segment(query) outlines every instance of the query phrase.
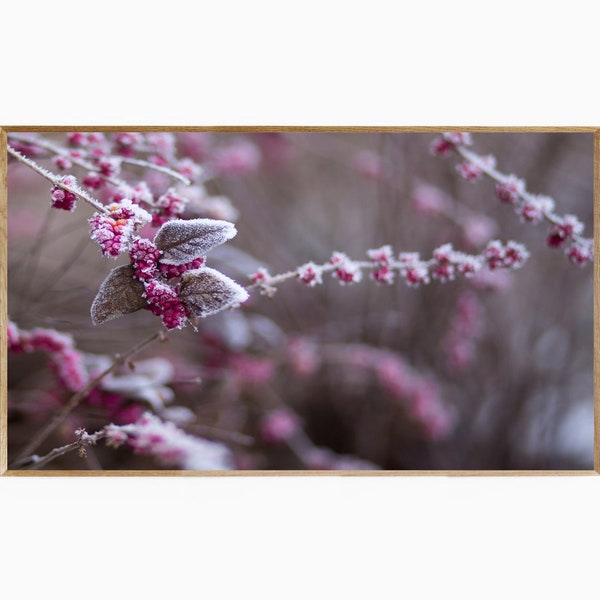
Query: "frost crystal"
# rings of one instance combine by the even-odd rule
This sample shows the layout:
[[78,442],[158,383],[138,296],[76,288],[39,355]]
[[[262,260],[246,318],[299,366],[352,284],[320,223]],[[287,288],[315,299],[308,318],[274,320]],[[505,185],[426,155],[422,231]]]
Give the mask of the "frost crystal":
[[318,284],[322,284],[322,269],[312,262],[310,262],[305,264],[298,268],[298,276],[300,281],[304,283],[310,287],[313,287]]
[[242,303],[248,299],[247,291],[225,275],[214,269],[205,267],[183,273],[179,295],[184,304],[197,316],[204,317],[218,312],[228,307]]
[[157,233],[154,239],[154,243],[163,253],[161,263],[178,265],[188,263],[195,259],[203,256],[211,249],[233,238],[237,233],[235,226],[230,222],[208,219],[195,219],[191,220],[180,220],[170,221],[164,224]]
[[147,302],[143,299],[144,287],[142,283],[134,278],[134,267],[130,265],[125,265],[112,270],[102,284],[95,298],[91,308],[91,316],[93,324],[97,325],[129,313],[135,312],[145,307]]
[[136,229],[151,222],[151,215],[145,210],[128,199],[124,199],[108,206],[109,215],[102,213],[95,213],[89,220],[91,227],[91,238],[99,244],[104,256],[115,258],[119,253],[129,251],[133,238]]
[[136,453],[153,456],[166,466],[172,466],[190,470],[223,470],[232,468],[232,456],[228,448],[222,444],[209,441],[189,435],[170,422],[165,422],[150,413],[144,413],[135,423],[123,426],[109,425],[103,429],[109,444],[115,447],[126,444],[132,448]]

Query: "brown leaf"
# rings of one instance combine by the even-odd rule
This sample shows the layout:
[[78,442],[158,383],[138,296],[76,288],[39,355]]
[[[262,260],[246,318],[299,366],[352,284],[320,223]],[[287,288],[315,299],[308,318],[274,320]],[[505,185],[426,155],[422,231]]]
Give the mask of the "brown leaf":
[[237,231],[234,225],[226,221],[207,219],[200,219],[182,220],[178,219],[163,224],[154,238],[154,243],[163,253],[161,263],[177,265],[188,263],[204,255],[214,247],[224,243],[235,236]]
[[133,278],[134,269],[132,265],[124,265],[113,269],[101,285],[91,307],[91,316],[93,324],[97,325],[107,321],[136,311],[146,306],[146,301],[142,296],[145,288],[141,281]]
[[243,302],[249,297],[246,290],[228,277],[216,270],[206,267],[183,273],[179,295],[182,301],[196,316],[203,317],[213,314],[229,306]]

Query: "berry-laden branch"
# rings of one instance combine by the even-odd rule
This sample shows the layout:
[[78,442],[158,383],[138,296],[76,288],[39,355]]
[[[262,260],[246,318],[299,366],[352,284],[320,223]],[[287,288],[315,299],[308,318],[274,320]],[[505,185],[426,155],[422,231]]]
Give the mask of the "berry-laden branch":
[[132,449],[135,453],[152,456],[165,465],[190,470],[227,470],[232,468],[233,464],[231,452],[225,445],[190,435],[177,427],[173,423],[164,421],[147,411],[134,423],[123,425],[110,424],[90,435],[82,428],[75,430],[77,440],[64,446],[54,449],[42,457],[35,455],[20,457],[12,468],[26,466],[32,469],[37,469],[57,458],[77,449],[81,457],[86,457],[85,447],[96,445],[99,440],[106,440],[107,445],[116,448],[125,445]]
[[97,210],[104,213],[109,213],[107,208],[83,189],[77,185],[75,178],[69,175],[65,176],[59,176],[52,173],[35,162],[8,145],[7,150],[8,154],[23,163],[49,181],[53,184],[52,193],[52,207],[59,208],[70,211],[74,210],[76,203],[76,199],[79,198],[92,206]]
[[512,174],[505,174],[496,169],[496,158],[492,155],[482,156],[466,148],[472,144],[470,133],[448,132],[435,138],[431,146],[431,152],[435,155],[446,156],[455,151],[465,161],[457,166],[457,170],[462,177],[468,181],[475,182],[485,175],[496,182],[495,195],[502,203],[512,206],[522,221],[536,224],[544,220],[551,225],[547,241],[548,246],[563,249],[573,264],[583,265],[594,260],[594,240],[582,237],[584,226],[576,216],[570,214],[561,216],[555,212],[555,202],[551,197],[533,194],[527,191],[525,182]]
[[33,453],[48,437],[87,396],[102,380],[105,377],[122,365],[126,364],[128,360],[155,341],[165,339],[165,335],[164,331],[160,330],[140,342],[122,354],[117,354],[111,365],[104,370],[97,376],[91,380],[81,389],[71,396],[67,402],[59,412],[43,427],[35,434],[27,445],[22,450],[16,458],[16,462],[20,461],[25,457]]
[[260,289],[262,294],[272,297],[278,284],[291,279],[296,279],[308,286],[312,287],[323,282],[323,274],[330,272],[343,285],[359,282],[363,276],[363,270],[371,272],[369,277],[379,284],[393,284],[397,273],[411,288],[430,283],[433,278],[443,282],[454,280],[457,274],[469,277],[483,270],[517,269],[523,266],[530,254],[523,245],[513,241],[504,244],[497,240],[489,242],[481,254],[471,255],[456,251],[451,244],[445,244],[434,250],[432,258],[424,261],[418,253],[400,253],[396,259],[390,245],[366,251],[371,262],[351,260],[345,253],[334,252],[328,263],[323,264],[307,263],[292,271],[276,275],[270,275],[266,269],[261,267],[250,277],[253,283],[246,287],[247,290]]

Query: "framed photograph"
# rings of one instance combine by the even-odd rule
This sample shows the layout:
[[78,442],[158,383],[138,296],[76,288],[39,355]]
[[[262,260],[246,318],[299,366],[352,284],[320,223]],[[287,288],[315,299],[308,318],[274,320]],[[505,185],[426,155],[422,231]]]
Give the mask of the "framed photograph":
[[3,259],[3,351],[0,470],[5,475],[181,475],[595,474],[600,468],[598,404],[595,400],[594,221],[598,203],[600,134],[596,128],[315,128],[207,127],[172,129],[6,127],[1,133],[2,200],[7,247]]

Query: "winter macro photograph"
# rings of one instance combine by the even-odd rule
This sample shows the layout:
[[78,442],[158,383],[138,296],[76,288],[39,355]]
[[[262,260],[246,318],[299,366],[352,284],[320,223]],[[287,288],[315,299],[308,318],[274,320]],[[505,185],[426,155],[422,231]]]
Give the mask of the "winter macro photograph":
[[343,473],[469,471],[580,471],[594,469],[593,300],[594,135],[593,131],[493,131],[325,130],[302,128],[214,130],[8,130],[6,134],[7,225],[6,418],[8,471],[215,472]]

